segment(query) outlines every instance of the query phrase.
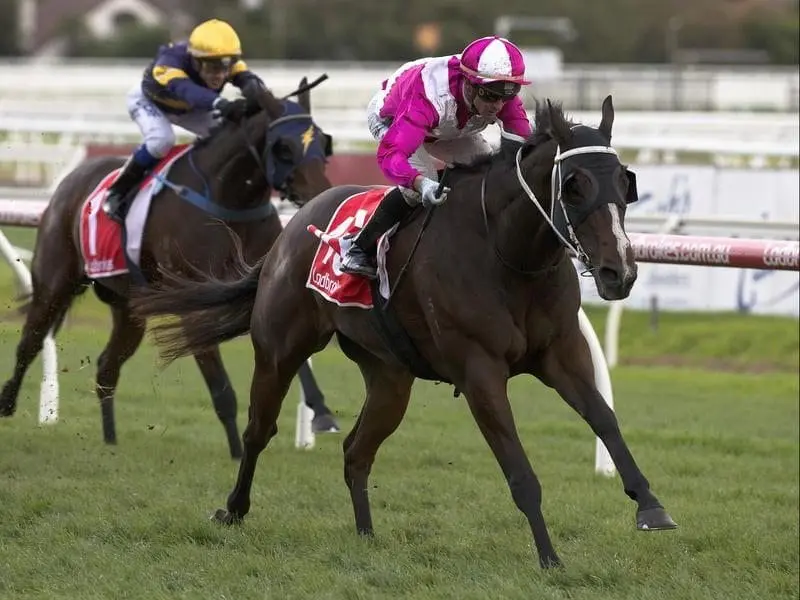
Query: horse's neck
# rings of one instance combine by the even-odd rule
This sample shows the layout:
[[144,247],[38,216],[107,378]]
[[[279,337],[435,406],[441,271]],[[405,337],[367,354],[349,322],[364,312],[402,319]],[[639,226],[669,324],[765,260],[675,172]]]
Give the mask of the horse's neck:
[[216,172],[215,181],[219,190],[217,193],[222,204],[232,207],[246,207],[261,202],[269,190],[263,166],[245,149],[232,158],[223,166],[223,170]]
[[245,124],[231,127],[222,140],[210,140],[205,151],[216,157],[204,168],[204,175],[211,186],[213,197],[218,204],[231,208],[242,208],[261,203],[267,192],[266,176],[253,154],[252,147],[260,157],[267,131],[264,113],[260,113]]
[[[493,192],[490,186],[491,182],[487,180],[486,195],[492,199],[494,218],[494,243],[499,254],[508,266],[519,271],[532,272],[546,268],[556,263],[564,250],[544,217],[523,189],[516,175],[516,170],[513,166],[510,171],[498,173],[497,192]],[[542,208],[550,214],[550,198],[537,198]],[[527,176],[528,185],[533,187]],[[526,169],[523,163],[523,175]]]

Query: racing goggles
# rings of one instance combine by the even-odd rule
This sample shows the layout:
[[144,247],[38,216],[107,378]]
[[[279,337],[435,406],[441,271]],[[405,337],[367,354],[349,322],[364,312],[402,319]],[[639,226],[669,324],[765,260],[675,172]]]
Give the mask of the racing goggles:
[[202,58],[197,59],[202,68],[206,69],[213,72],[229,71],[237,59],[234,57],[226,57]]
[[500,101],[506,101],[518,95],[522,85],[517,83],[506,81],[496,81],[481,85],[476,85],[476,92],[478,97],[489,103],[494,103]]

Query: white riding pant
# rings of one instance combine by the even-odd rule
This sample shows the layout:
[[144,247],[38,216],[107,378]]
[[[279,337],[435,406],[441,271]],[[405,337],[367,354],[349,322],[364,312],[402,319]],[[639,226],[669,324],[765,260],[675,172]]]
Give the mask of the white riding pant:
[[[437,140],[432,142],[427,142],[415,151],[409,159],[411,166],[416,169],[426,177],[438,181],[435,158],[447,164],[459,163],[468,164],[480,157],[493,153],[492,147],[479,131],[477,133],[458,138]],[[370,132],[376,141],[381,141],[392,122],[383,119],[379,114],[383,93],[377,93],[368,104],[367,113],[367,121]],[[420,200],[419,193],[414,190],[407,190],[403,188],[404,195],[410,204],[417,204]]]
[[175,114],[163,112],[143,94],[139,83],[129,91],[127,98],[127,106],[130,117],[138,126],[142,134],[144,143],[149,153],[156,158],[160,158],[166,155],[175,144],[177,138],[172,125],[177,125],[199,137],[208,136],[210,128],[219,122],[213,115],[211,111],[192,111],[182,114]]

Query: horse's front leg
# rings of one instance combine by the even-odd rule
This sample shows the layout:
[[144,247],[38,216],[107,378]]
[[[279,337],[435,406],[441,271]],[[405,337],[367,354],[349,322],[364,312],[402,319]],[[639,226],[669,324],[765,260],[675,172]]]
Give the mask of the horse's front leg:
[[648,481],[636,463],[622,435],[615,415],[597,388],[594,376],[594,369],[588,344],[577,326],[573,330],[558,336],[544,354],[541,364],[542,380],[556,390],[560,395],[588,424],[605,445],[622,479],[625,493],[638,504],[637,519],[637,528],[641,530],[656,530],[673,529],[678,527],[652,492]]
[[481,348],[473,348],[467,355],[463,380],[458,387],[463,391],[476,422],[502,470],[507,480],[515,504],[526,517],[530,525],[541,566],[545,568],[559,566],[560,561],[553,547],[541,509],[541,486],[526,455],[518,435],[507,394],[508,367],[504,362],[490,356]]

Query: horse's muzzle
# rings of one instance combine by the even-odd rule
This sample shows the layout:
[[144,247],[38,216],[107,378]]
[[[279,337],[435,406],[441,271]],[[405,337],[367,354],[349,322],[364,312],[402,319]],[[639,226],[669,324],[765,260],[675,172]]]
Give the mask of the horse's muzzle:
[[595,280],[599,295],[606,300],[620,300],[628,297],[637,278],[637,268],[635,263],[632,268],[624,271],[609,267],[601,267],[595,273]]

